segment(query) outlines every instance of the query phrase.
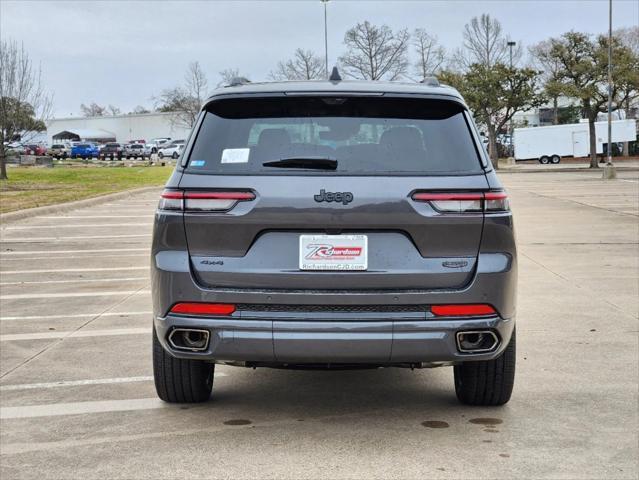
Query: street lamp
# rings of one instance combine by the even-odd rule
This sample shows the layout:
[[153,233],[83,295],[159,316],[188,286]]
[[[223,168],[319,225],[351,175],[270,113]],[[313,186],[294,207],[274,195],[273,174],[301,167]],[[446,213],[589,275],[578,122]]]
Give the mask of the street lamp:
[[607,71],[608,77],[608,110],[607,155],[607,164],[604,166],[603,179],[612,179],[616,177],[616,174],[614,166],[612,162],[612,80],[612,4],[612,0],[609,0],[609,20],[608,43],[608,67]]
[[325,75],[327,79],[328,77],[328,52],[327,29],[327,3],[331,0],[320,0],[324,7],[324,22],[325,52]]
[[510,68],[514,67],[513,66],[513,48],[516,44],[516,42],[514,41],[508,41],[507,44],[508,48],[509,46],[510,64]]
[[[510,60],[509,64],[511,69],[513,68],[513,48],[516,44],[516,42],[514,41],[509,41],[508,40],[507,45],[509,48],[509,54]],[[512,147],[513,128],[513,124],[512,117],[509,123],[509,132],[511,136],[511,145]]]

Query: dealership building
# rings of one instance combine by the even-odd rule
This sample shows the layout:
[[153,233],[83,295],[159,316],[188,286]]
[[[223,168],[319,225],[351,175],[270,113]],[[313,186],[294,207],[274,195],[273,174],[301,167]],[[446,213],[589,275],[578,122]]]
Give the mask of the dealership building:
[[89,141],[102,142],[114,141],[125,143],[136,140],[166,137],[173,139],[186,139],[191,129],[175,123],[175,114],[171,113],[154,112],[154,113],[91,117],[73,117],[52,119],[48,122],[46,135],[48,144],[63,141]]

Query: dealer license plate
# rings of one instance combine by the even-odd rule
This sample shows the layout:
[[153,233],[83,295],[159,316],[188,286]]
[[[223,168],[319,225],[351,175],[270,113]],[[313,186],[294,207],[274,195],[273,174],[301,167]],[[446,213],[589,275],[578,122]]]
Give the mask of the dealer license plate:
[[304,270],[329,270],[358,271],[367,270],[368,265],[367,260],[368,254],[367,235],[301,235],[299,243],[299,269]]

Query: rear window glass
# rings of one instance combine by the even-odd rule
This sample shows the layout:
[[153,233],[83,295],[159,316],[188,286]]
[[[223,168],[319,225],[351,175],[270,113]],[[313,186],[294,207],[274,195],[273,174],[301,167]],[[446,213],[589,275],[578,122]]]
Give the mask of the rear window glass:
[[[482,172],[481,164],[461,105],[450,101],[381,97],[330,97],[303,97],[221,100],[210,105],[196,138],[186,169],[192,173],[229,174],[255,174],[378,175],[462,174]],[[290,159],[310,161],[328,159],[337,167],[330,169],[312,169],[300,167],[299,163],[285,168],[270,166],[264,164]]]

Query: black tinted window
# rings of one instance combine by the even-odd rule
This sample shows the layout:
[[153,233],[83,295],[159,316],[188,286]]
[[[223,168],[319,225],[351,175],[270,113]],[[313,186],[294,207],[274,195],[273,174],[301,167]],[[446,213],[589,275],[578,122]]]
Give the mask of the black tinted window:
[[[213,104],[206,114],[189,158],[187,169],[191,172],[226,174],[310,174],[452,174],[481,172],[481,165],[461,106],[449,101],[375,97],[356,97],[332,98],[305,97],[279,98],[224,100]],[[338,161],[334,171],[271,168],[263,164],[287,158],[329,159]]]

